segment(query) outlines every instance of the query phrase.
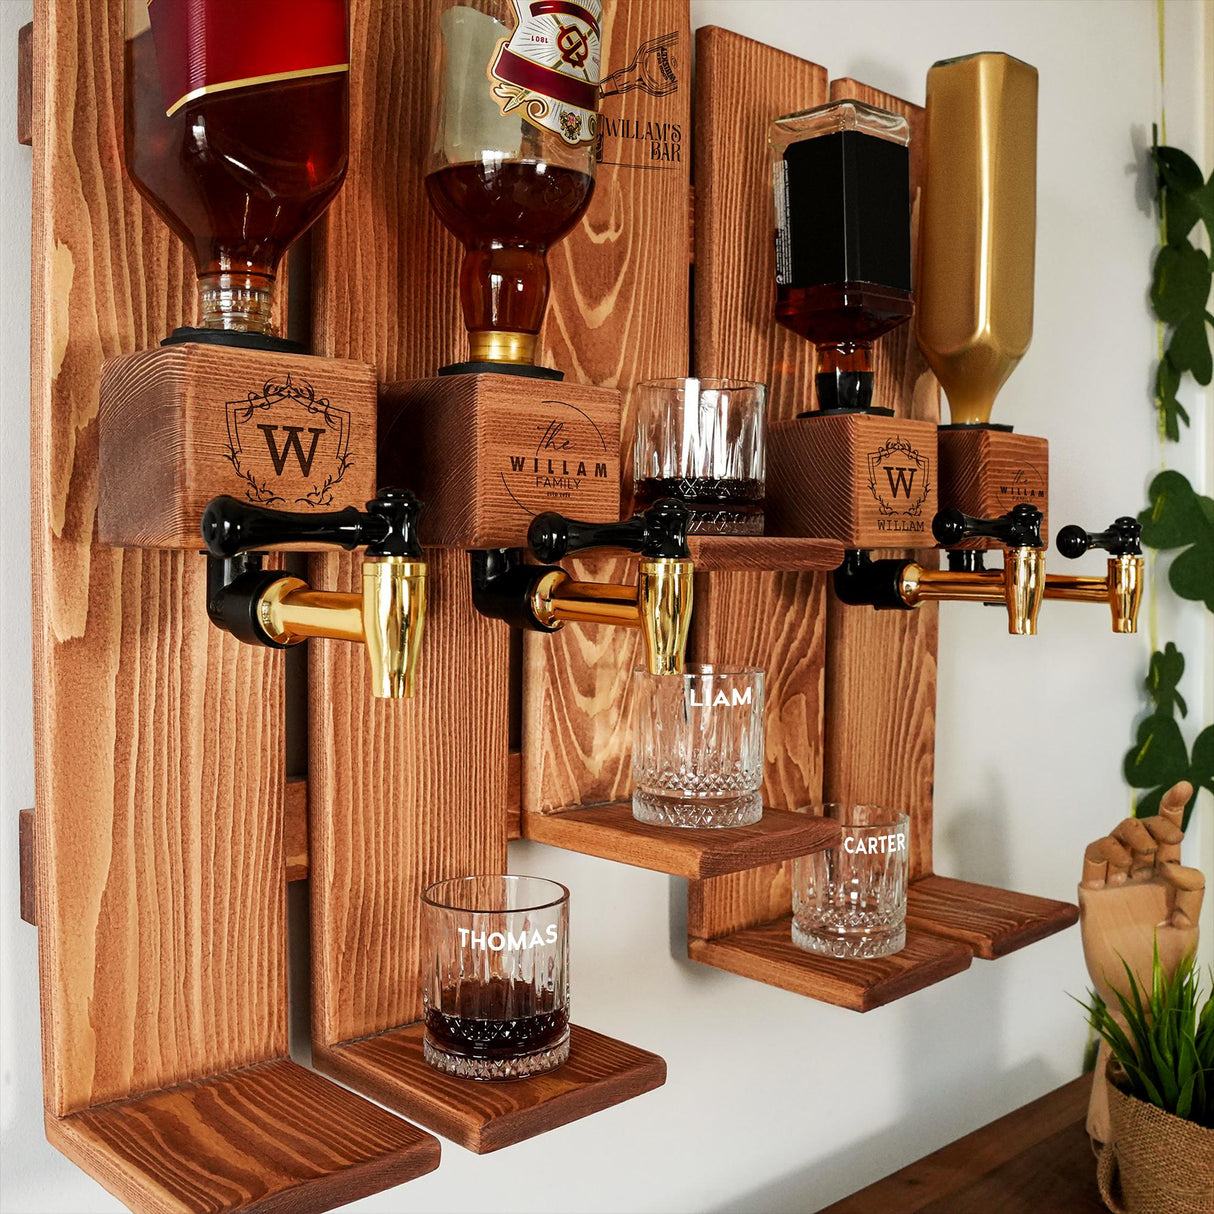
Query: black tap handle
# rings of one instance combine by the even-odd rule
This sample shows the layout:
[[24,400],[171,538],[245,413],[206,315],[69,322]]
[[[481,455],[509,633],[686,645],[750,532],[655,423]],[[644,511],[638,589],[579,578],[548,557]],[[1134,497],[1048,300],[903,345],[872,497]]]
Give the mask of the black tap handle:
[[690,511],[678,499],[662,498],[645,510],[622,522],[598,523],[573,520],[554,512],[543,513],[533,519],[528,531],[528,544],[535,557],[546,564],[557,561],[570,554],[596,548],[622,548],[648,558],[688,559],[690,555],[686,540]]
[[417,537],[417,522],[422,503],[408,491],[388,488],[367,504],[365,513],[351,506],[337,512],[309,513],[276,510],[252,505],[229,496],[216,497],[208,504],[201,520],[201,535],[209,555],[228,559],[241,553],[292,544],[315,546],[337,546],[348,550],[365,545],[372,556],[403,556],[421,560],[423,554]]
[[1043,515],[1039,509],[1028,503],[1019,503],[1006,514],[992,519],[974,518],[954,509],[945,509],[937,513],[932,524],[933,534],[938,543],[945,547],[950,547],[970,538],[993,538],[1010,548],[1026,547],[1041,548],[1043,544],[1040,531]]
[[1076,559],[1092,548],[1105,550],[1112,556],[1141,555],[1140,537],[1142,528],[1138,520],[1130,516],[1121,516],[1115,520],[1106,531],[1090,533],[1076,525],[1068,525],[1059,531],[1056,541],[1059,552],[1068,559]]

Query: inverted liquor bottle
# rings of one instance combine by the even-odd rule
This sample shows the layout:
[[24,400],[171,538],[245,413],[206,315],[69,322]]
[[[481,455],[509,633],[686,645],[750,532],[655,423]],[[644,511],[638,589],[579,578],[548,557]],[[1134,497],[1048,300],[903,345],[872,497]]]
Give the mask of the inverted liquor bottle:
[[871,343],[909,318],[912,312],[910,260],[909,126],[903,117],[856,101],[842,101],[776,119],[770,129],[776,223],[776,320],[818,347],[816,391],[820,411],[868,409],[872,398]]
[[165,222],[190,248],[198,270],[201,328],[270,336],[276,272],[285,250],[319,217],[340,188],[346,171],[348,136],[348,0],[193,0],[126,0],[124,161],[131,179]]
[[439,16],[435,134],[426,186],[430,202],[442,222],[466,247],[458,283],[472,361],[449,370],[513,369],[525,373],[532,367],[549,291],[546,252],[572,229],[589,205],[594,183],[594,145],[598,97],[601,0],[564,0],[558,5],[479,0],[446,8]]

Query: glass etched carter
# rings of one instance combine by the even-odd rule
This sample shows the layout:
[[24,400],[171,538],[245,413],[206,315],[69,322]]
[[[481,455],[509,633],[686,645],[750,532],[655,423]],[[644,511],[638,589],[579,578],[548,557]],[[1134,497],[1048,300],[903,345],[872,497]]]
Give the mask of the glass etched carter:
[[634,448],[634,490],[638,510],[663,497],[676,497],[692,510],[690,534],[761,535],[764,528],[766,387],[760,383],[723,379],[674,378],[649,381],[638,386],[638,414]]
[[795,860],[792,940],[799,948],[840,958],[873,958],[891,955],[904,948],[909,848],[909,816],[876,806],[827,804],[813,810],[839,822],[843,836],[837,846]]
[[633,814],[638,820],[654,824],[694,828],[726,828],[752,824],[762,817],[761,787],[764,757],[764,672],[760,669],[688,665],[683,675],[656,676],[641,668],[634,672],[636,715],[633,755]]
[[449,1074],[477,1080],[502,1080],[523,1078],[555,1069],[568,1060],[569,1037],[568,890],[558,883],[534,877],[485,875],[453,879],[432,884],[423,894],[423,949],[424,1057],[429,1064]]

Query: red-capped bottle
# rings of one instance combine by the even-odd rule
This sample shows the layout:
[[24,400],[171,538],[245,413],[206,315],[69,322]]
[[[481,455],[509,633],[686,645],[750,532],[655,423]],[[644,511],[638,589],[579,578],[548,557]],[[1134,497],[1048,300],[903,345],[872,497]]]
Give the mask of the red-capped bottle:
[[340,187],[346,171],[348,142],[348,2],[341,0],[126,0],[124,163],[135,185],[194,254],[199,279],[201,324],[204,328],[272,335],[271,309],[277,268],[285,251],[323,212]]

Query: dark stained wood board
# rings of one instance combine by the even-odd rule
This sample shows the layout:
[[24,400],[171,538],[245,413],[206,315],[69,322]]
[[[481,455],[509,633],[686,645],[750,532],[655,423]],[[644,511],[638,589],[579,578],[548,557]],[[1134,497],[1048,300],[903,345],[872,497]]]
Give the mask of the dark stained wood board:
[[838,828],[828,820],[765,807],[761,822],[748,826],[724,829],[682,829],[645,823],[633,818],[631,801],[529,816],[523,825],[527,839],[677,876],[692,878],[712,877],[815,852],[838,842]]
[[[550,255],[552,293],[543,338],[544,360],[578,382],[618,388],[624,395],[621,443],[625,512],[630,499],[635,384],[648,379],[689,373],[688,252],[691,116],[691,52],[690,7],[687,0],[649,0],[645,4],[608,1],[604,10],[604,77],[628,66],[643,43],[672,34],[667,50],[678,88],[659,96],[641,88],[605,97],[600,110],[604,133],[593,199],[581,223]],[[544,813],[571,806],[614,801],[631,792],[631,673],[642,660],[640,637],[634,630],[574,624],[551,636],[526,634],[523,649],[523,812]],[[636,582],[636,560],[600,557],[567,565],[588,580]]]
[[836,959],[802,950],[791,941],[791,918],[784,918],[710,939],[689,938],[688,956],[705,964],[851,1010],[868,1011],[911,994],[968,968],[973,958],[969,948],[962,944],[908,929],[905,949],[889,957],[868,960]]
[[837,568],[843,559],[843,545],[833,540],[812,538],[707,536],[693,536],[688,538],[688,547],[698,573],[718,572],[799,572],[828,571]]
[[1096,1180],[1096,1162],[1085,1127],[1092,1078],[1086,1074],[826,1208],[822,1214],[1004,1214],[1104,1214]]
[[137,1214],[175,1214],[195,1210],[215,1214],[236,1210],[281,1214],[328,1210],[410,1180],[439,1166],[439,1140],[285,1058],[263,1063],[227,1074],[46,1122],[49,1140]]
[[[436,1143],[287,1062],[282,655],[240,644],[211,625],[205,611],[205,564],[195,552],[122,552],[97,542],[99,386],[104,359],[152,347],[174,326],[193,320],[196,290],[182,247],[131,186],[121,164],[123,7],[117,0],[37,0],[33,33],[33,338],[31,391],[36,801],[35,828],[45,1109],[48,1138],[135,1209],[163,1210],[169,1189],[176,1212],[249,1207],[248,1194],[231,1186],[217,1204],[214,1185],[196,1184],[198,1166],[189,1137],[174,1158],[154,1117],[193,1119],[206,1143],[206,1116],[195,1108],[221,1091],[266,1114],[267,1133],[250,1142],[248,1125],[239,1131],[264,1184],[289,1208],[307,1182],[317,1184],[316,1209],[432,1168]],[[293,1116],[293,1151],[315,1161],[309,1174],[272,1163],[271,1121],[282,1098],[341,1112],[340,1119]],[[345,1133],[361,1140],[343,1153],[328,1148]],[[276,1092],[266,1093],[245,1068],[270,1077]]]
[[423,1056],[424,1025],[417,1024],[324,1051],[319,1061],[324,1070],[478,1154],[492,1152],[632,1098],[664,1084],[667,1066],[659,1056],[573,1024],[569,1059],[563,1066],[546,1074],[508,1082],[482,1082],[446,1075],[429,1066]]

